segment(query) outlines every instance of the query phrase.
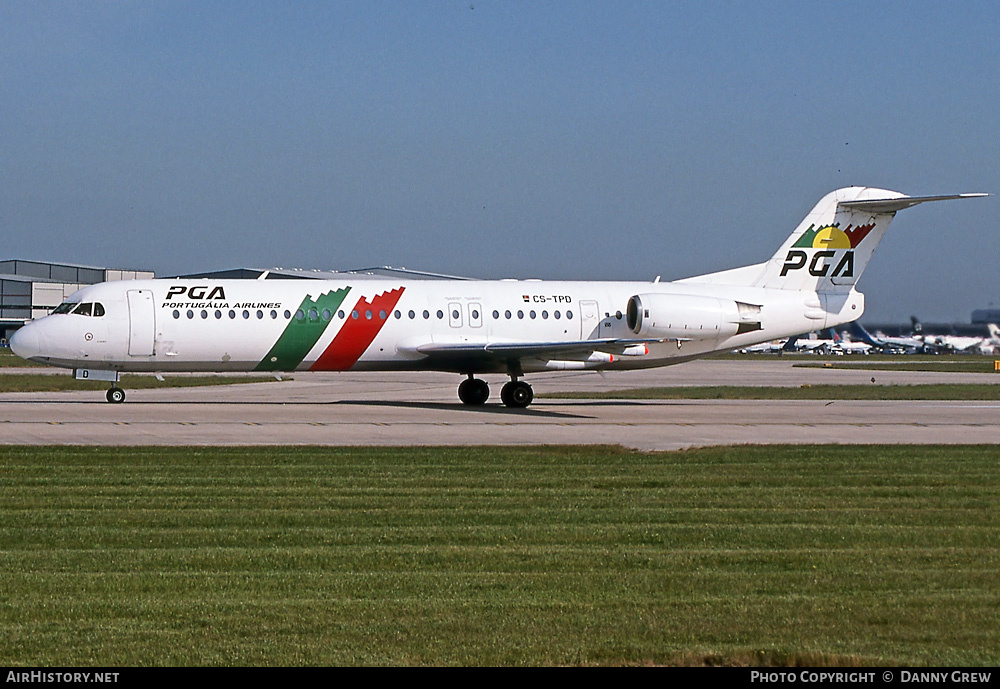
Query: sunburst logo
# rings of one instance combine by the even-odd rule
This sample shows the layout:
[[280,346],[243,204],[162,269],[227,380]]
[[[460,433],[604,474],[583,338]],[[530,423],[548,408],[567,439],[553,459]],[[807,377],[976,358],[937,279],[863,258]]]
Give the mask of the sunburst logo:
[[[817,228],[812,224],[793,245],[786,257],[780,275],[785,276],[788,272],[805,268],[809,258],[806,252],[800,249],[817,249],[808,265],[809,274],[816,277],[854,277],[854,250],[868,235],[875,227],[874,223],[856,226],[849,225],[844,230],[840,229],[839,224],[828,225]],[[838,250],[846,250],[831,272],[832,263],[827,263],[826,259],[834,258]]]
[[854,227],[850,224],[845,230],[841,230],[838,224],[824,226],[818,229],[811,225],[794,244],[793,248],[847,249],[855,249],[874,228],[875,223]]

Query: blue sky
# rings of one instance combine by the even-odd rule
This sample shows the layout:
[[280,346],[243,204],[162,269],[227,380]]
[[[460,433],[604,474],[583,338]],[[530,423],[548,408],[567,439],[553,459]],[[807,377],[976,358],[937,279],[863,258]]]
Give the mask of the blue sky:
[[[623,279],[679,278],[767,259],[825,192],[858,183],[916,194],[1000,191],[1000,6],[993,2],[466,2],[0,2],[0,256],[151,269],[164,274],[245,266],[344,269],[383,264],[488,278]],[[900,213],[860,283],[869,307],[864,320],[968,320],[971,309],[1000,302],[1000,196],[987,199],[926,205]]]

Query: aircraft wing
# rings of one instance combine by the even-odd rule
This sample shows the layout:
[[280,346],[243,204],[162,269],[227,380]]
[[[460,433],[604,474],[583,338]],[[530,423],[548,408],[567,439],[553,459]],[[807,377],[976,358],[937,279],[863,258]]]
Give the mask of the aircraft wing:
[[663,341],[655,339],[602,338],[575,341],[549,342],[439,343],[432,343],[412,347],[413,351],[433,357],[439,357],[502,361],[511,359],[534,358],[546,359],[575,358],[584,357],[596,351],[620,355],[630,348]]

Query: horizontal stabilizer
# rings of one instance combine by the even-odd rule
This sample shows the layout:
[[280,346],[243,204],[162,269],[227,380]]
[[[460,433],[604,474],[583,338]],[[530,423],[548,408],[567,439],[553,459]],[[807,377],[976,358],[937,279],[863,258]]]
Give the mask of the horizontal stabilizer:
[[856,201],[841,201],[837,203],[839,207],[853,210],[878,214],[885,213],[893,213],[925,202],[983,197],[990,195],[983,193],[965,193],[967,194],[926,196],[904,196],[896,198],[855,200]]

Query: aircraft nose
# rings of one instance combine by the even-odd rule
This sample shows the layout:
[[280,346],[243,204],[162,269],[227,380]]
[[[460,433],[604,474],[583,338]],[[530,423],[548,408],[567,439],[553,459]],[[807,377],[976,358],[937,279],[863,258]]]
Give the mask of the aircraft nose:
[[20,358],[27,360],[40,355],[41,351],[41,345],[38,335],[37,328],[29,324],[20,328],[11,336],[9,344],[12,351]]

